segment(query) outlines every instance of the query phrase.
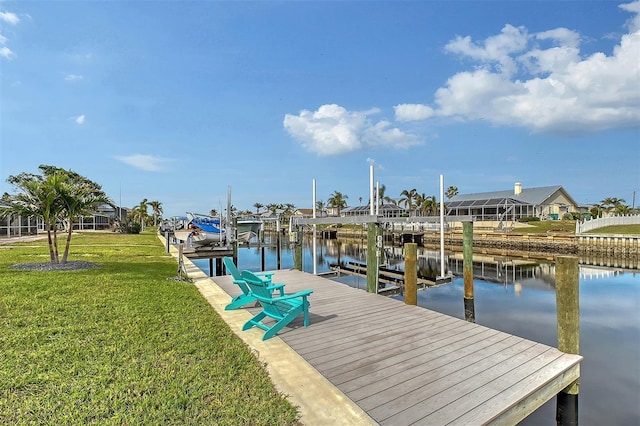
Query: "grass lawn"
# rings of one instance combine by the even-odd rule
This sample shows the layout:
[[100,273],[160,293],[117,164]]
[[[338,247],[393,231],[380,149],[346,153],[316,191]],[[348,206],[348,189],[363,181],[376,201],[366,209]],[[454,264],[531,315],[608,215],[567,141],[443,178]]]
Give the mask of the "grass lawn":
[[73,236],[70,260],[82,260],[99,264],[99,268],[74,271],[29,272],[10,269],[10,264],[46,262],[49,258],[46,240],[0,247],[0,424],[142,424],[289,425],[298,424],[297,410],[276,391],[264,368],[238,337],[229,329],[192,284],[171,279],[177,275],[177,263],[164,250],[156,235],[152,232],[139,235],[127,235],[111,233],[86,233]]
[[613,226],[609,226],[592,230],[586,233],[593,234],[615,234],[636,235],[640,235],[640,225],[617,225]]
[[560,233],[575,234],[576,226],[576,222],[571,220],[549,220],[547,221],[537,221],[527,222],[528,227],[518,227],[513,231],[516,233],[544,234],[548,232],[555,232]]
[[[555,233],[560,233],[574,236],[576,227],[575,221],[563,220],[558,220],[556,221],[545,221],[527,222],[528,227],[519,227],[514,230],[515,233],[544,234],[548,232]],[[590,234],[612,234],[635,235],[640,234],[640,225],[618,225],[598,228],[588,232]]]

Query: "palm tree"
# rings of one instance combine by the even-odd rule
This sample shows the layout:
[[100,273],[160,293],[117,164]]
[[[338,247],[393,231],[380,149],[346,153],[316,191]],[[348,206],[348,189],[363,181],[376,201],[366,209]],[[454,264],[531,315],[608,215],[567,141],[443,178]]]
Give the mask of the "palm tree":
[[435,196],[425,196],[425,194],[421,194],[421,201],[419,205],[419,208],[422,213],[427,216],[432,216],[437,215],[439,210],[437,201]]
[[256,214],[259,214],[259,210],[265,206],[262,204],[263,203],[257,202],[253,204],[253,208],[254,206],[256,210]]
[[26,216],[34,216],[43,221],[47,232],[51,263],[58,264],[59,260],[57,237],[58,223],[66,220],[68,233],[62,263],[66,263],[73,229],[73,220],[82,215],[92,213],[98,205],[105,203],[113,205],[112,201],[107,197],[98,184],[72,171],[67,170],[52,166],[41,165],[39,167],[43,174],[39,175],[27,173],[22,173],[16,176],[10,176],[7,181],[23,192],[14,195],[4,194],[3,199],[8,205],[0,214],[4,215],[15,214]]
[[9,176],[7,181],[22,192],[12,195],[4,193],[3,200],[8,206],[2,209],[1,216],[6,217],[11,215],[26,216],[34,216],[42,221],[47,232],[51,264],[59,263],[57,245],[57,223],[62,207],[56,194],[56,188],[64,177],[59,172],[46,177],[29,173],[22,173],[15,176]]
[[610,197],[606,198],[600,202],[602,208],[609,214],[613,209],[618,210],[619,206],[624,205],[622,204],[626,201],[624,199],[620,199],[615,197]]
[[384,205],[385,201],[389,202],[389,197],[385,195],[386,190],[386,186],[383,184],[379,186],[377,193],[377,197],[381,205]]
[[158,201],[151,201],[147,204],[152,208],[153,220],[154,226],[157,226],[157,222],[158,220],[161,216],[163,212],[162,203]]
[[216,217],[218,214],[217,210],[214,208],[209,211],[209,215],[213,217]]
[[399,203],[404,204],[407,209],[408,209],[410,214],[414,211],[414,201],[417,195],[417,191],[414,187],[414,189],[408,190],[403,190],[400,195],[400,198]]
[[271,203],[266,205],[266,209],[271,212],[274,216],[277,215],[278,211],[283,209],[283,205],[281,204],[275,203]]
[[57,189],[63,208],[63,213],[68,224],[66,243],[61,263],[66,263],[67,261],[73,229],[73,222],[79,217],[92,214],[100,204],[108,204],[113,206],[113,202],[102,190],[100,186],[91,181],[76,174],[75,180],[67,179],[63,180]]
[[144,198],[137,207],[132,210],[135,212],[134,217],[138,219],[140,223],[141,227],[141,229],[144,229],[144,223],[146,220],[148,216],[148,202],[147,198]]
[[446,191],[445,196],[446,194],[447,199],[450,199],[459,194],[458,189],[456,186],[449,186]]
[[423,211],[422,206],[423,208],[423,202],[426,201],[427,197],[425,193],[419,194],[416,193],[414,200],[416,208],[416,215],[423,215]]
[[333,207],[337,209],[337,215],[340,216],[341,209],[346,207],[347,205],[346,199],[349,197],[338,191],[334,191],[334,192],[329,198],[327,202],[329,207]]
[[323,200],[317,200],[316,203],[316,209],[318,213],[319,211],[319,216],[322,217],[325,211],[326,206]]

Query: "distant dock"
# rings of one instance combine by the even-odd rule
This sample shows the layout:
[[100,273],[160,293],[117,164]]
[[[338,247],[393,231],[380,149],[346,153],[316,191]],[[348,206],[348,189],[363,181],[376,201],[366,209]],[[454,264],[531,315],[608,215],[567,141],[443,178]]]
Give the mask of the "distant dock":
[[[404,290],[404,283],[405,277],[403,271],[391,269],[383,266],[378,267],[378,281],[379,283],[378,294],[390,295],[403,294]],[[363,263],[351,262],[347,262],[342,264],[330,264],[328,268],[340,275],[344,274],[357,276],[366,278],[367,274],[367,265]],[[436,278],[428,278],[417,276],[417,289],[423,289],[434,286],[452,282],[452,277]]]

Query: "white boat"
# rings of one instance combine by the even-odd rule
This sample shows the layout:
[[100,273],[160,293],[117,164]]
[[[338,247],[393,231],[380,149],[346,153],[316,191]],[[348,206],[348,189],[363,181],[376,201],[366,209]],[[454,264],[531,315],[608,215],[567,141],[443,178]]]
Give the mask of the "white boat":
[[216,218],[206,215],[194,213],[187,213],[190,219],[187,226],[185,228],[174,231],[175,238],[180,240],[190,247],[200,247],[218,245],[222,245],[226,243],[226,232],[220,225],[220,220]]
[[243,243],[248,243],[252,238],[257,238],[263,222],[259,219],[247,218],[241,219],[240,217],[237,221],[237,238],[238,242]]

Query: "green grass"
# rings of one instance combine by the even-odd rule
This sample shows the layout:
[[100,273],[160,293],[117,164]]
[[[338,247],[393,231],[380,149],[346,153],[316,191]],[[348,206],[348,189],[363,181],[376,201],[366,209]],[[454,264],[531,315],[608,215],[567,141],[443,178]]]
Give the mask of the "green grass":
[[541,221],[527,222],[527,225],[531,225],[531,227],[517,227],[513,232],[517,233],[540,234],[546,234],[547,232],[569,234],[575,234],[576,222],[569,220],[558,220],[554,221]]
[[[557,221],[547,221],[527,222],[532,227],[518,227],[512,232],[517,233],[539,234],[554,233],[570,235],[575,234],[575,221],[565,220],[559,220]],[[640,234],[640,225],[618,225],[599,228],[587,232],[591,234],[611,234],[634,235]]]
[[14,245],[0,249],[0,424],[144,424],[289,425],[298,423],[298,412],[276,391],[263,366],[214,311],[192,284],[170,280],[177,275],[177,263],[164,250],[154,233],[132,235],[91,233],[73,236],[70,260],[84,260],[100,264],[99,268],[77,271],[29,272],[9,269],[10,264],[48,261],[47,241]]
[[615,234],[636,235],[640,235],[640,225],[616,225],[614,226],[609,226],[592,230],[587,233],[591,234]]

